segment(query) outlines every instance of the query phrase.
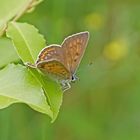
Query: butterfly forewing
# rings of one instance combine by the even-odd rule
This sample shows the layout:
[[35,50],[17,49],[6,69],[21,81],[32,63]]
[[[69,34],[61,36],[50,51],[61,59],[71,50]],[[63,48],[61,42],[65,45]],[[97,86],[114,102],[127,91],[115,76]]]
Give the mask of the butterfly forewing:
[[71,73],[72,74],[74,74],[77,68],[80,63],[81,60],[86,48],[89,36],[89,33],[87,32],[80,32],[82,33],[75,34],[71,36],[68,37],[63,41],[62,46],[64,53],[64,59],[65,57],[64,63],[67,68]]

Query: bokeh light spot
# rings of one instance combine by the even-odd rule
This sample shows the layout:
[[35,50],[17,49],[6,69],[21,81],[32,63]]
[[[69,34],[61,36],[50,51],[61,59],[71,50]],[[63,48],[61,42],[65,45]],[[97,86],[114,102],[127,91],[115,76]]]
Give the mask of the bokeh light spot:
[[106,45],[104,49],[103,54],[106,58],[110,60],[115,61],[119,60],[123,58],[127,55],[128,51],[128,46],[127,46],[125,41],[123,40],[116,40],[118,41],[113,41]]

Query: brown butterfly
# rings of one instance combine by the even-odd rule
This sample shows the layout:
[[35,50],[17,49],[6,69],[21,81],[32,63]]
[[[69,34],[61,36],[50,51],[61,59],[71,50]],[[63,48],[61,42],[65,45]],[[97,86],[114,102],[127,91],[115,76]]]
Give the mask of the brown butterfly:
[[72,81],[74,81],[78,78],[75,75],[76,70],[78,67],[85,51],[88,42],[89,36],[89,32],[85,31],[86,32],[82,32],[74,34],[65,38],[62,44],[60,45],[53,44],[48,46],[41,50],[36,61],[34,65],[28,63],[28,66],[37,68],[45,74],[47,74],[51,75],[62,84],[62,89],[65,90],[70,88],[70,84],[68,84]]

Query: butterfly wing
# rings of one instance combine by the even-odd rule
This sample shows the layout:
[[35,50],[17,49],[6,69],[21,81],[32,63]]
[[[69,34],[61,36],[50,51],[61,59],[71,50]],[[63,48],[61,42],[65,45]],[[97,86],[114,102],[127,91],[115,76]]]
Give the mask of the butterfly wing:
[[74,74],[77,68],[80,63],[81,60],[86,48],[89,36],[89,33],[87,32],[80,32],[82,33],[78,33],[68,37],[64,40],[61,46],[62,46],[64,52],[64,56],[65,58],[64,63],[68,70],[73,74]]
[[72,78],[72,74],[74,74],[80,62],[85,51],[89,36],[89,33],[87,32],[81,32],[68,37],[64,40],[61,46],[55,44],[45,48],[41,51],[36,62],[36,66],[44,73],[51,73],[49,74],[54,75],[59,79],[63,79],[61,80],[67,79],[65,80],[70,79]]
[[38,68],[44,73],[52,75],[53,77],[60,80],[63,79],[70,79],[70,73],[64,65],[64,58],[63,51],[61,47],[62,46],[56,45],[51,45],[51,46],[44,48],[40,53],[36,62],[36,64],[37,68]]
[[71,77],[70,73],[62,63],[57,60],[52,60],[54,59],[48,61],[48,60],[43,61],[39,63],[38,63],[37,67],[45,74],[49,74],[56,79],[61,80],[65,80],[70,79],[70,75]]
[[53,44],[49,46],[48,46],[41,50],[41,51],[38,56],[38,58],[36,62],[36,64],[37,64],[42,61],[47,60],[48,61],[52,59],[55,59],[63,63],[63,59],[64,61],[63,56],[63,51],[61,46],[59,45]]

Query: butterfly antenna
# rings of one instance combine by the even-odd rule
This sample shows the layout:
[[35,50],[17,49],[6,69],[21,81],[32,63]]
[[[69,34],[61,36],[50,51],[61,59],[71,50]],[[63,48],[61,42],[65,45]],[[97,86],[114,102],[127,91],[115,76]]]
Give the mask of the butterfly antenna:
[[28,67],[36,69],[35,68],[37,67],[35,65],[30,63],[31,62],[25,62],[27,63],[23,63]]

